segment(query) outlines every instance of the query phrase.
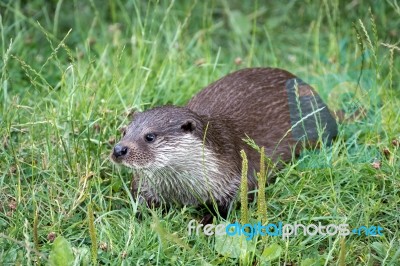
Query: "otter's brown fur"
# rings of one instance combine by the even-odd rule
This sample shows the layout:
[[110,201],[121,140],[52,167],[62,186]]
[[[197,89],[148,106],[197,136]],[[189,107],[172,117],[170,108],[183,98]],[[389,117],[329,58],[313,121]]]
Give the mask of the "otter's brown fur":
[[[158,204],[164,202],[195,206],[203,203],[209,204],[215,201],[220,208],[226,210],[236,196],[240,184],[241,170],[240,150],[244,148],[249,159],[249,189],[257,187],[254,172],[259,170],[259,153],[247,145],[243,140],[247,136],[254,140],[259,147],[264,146],[266,154],[275,162],[289,160],[300,151],[299,146],[295,148],[298,138],[293,135],[291,129],[293,125],[293,107],[291,111],[287,87],[289,81],[295,80],[296,76],[284,70],[271,68],[250,68],[234,72],[209,85],[192,98],[185,107],[168,106],[155,108],[141,113],[136,113],[123,138],[116,146],[111,156],[114,161],[135,169],[132,191],[135,196],[139,193],[140,198],[149,203]],[[298,83],[297,88],[298,97],[307,97],[318,94],[306,83]],[[334,126],[330,137],[336,134]]]

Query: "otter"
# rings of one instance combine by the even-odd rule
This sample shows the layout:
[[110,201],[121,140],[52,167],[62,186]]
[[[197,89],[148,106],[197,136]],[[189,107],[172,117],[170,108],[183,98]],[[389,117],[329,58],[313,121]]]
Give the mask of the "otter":
[[248,68],[231,73],[206,87],[196,95],[184,107],[170,106],[157,107],[143,112],[135,113],[129,126],[124,130],[122,139],[116,144],[111,154],[111,160],[135,170],[131,185],[131,194],[150,205],[158,206],[162,204],[200,206],[204,204],[210,206],[217,205],[220,216],[226,216],[231,204],[237,196],[241,180],[241,158],[240,153],[242,149],[246,152],[248,160],[248,186],[250,191],[257,188],[256,173],[259,169],[260,153],[243,140],[250,137],[259,147],[264,146],[266,155],[277,165],[281,162],[289,162],[293,156],[298,156],[304,144],[313,147],[320,139],[330,142],[337,134],[337,124],[328,108],[311,86],[287,71],[275,68]]

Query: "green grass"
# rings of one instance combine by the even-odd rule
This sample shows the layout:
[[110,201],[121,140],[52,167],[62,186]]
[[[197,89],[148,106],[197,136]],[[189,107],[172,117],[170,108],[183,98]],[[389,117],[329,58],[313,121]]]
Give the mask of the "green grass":
[[[72,248],[74,265],[86,265],[92,263],[119,265],[218,265],[269,265],[338,265],[341,249],[347,265],[396,265],[400,259],[400,151],[391,141],[400,137],[400,45],[400,9],[395,0],[381,1],[286,1],[253,2],[237,1],[40,1],[6,1],[0,2],[0,72],[0,265],[44,264],[57,258],[55,244],[51,240],[53,233],[66,238],[60,252],[65,255],[69,244]],[[347,223],[352,227],[378,225],[384,228],[384,236],[376,237],[351,235],[345,238],[345,249],[339,236],[299,236],[284,240],[278,237],[270,237],[264,242],[249,242],[239,258],[225,257],[217,238],[187,235],[187,222],[198,215],[193,208],[173,209],[164,214],[159,210],[144,210],[141,222],[134,217],[138,207],[129,194],[130,171],[114,166],[108,158],[113,142],[121,136],[118,129],[129,122],[127,114],[133,109],[143,110],[163,104],[183,105],[202,87],[236,69],[257,66],[272,66],[287,69],[313,85],[331,108],[365,105],[369,109],[367,117],[356,122],[341,125],[339,137],[331,148],[323,148],[317,152],[306,151],[304,156],[288,165],[278,175],[277,182],[266,188],[267,216],[270,222]],[[260,254],[274,243],[282,248],[279,258],[266,262]],[[230,214],[229,221],[240,218],[240,210],[236,209]],[[249,207],[250,220],[255,219],[256,203]],[[376,158],[381,164],[379,169],[373,168],[371,164]],[[381,151],[387,147],[390,156],[385,157]]]

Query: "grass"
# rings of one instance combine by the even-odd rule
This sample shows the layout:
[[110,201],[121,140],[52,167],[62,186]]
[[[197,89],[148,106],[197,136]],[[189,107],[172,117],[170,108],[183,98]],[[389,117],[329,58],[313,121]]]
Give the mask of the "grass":
[[[400,175],[399,171],[400,161],[399,142],[400,72],[400,7],[395,0],[375,2],[363,1],[314,1],[274,1],[266,5],[261,1],[250,2],[236,1],[66,1],[0,1],[1,79],[0,106],[0,265],[57,264],[57,260],[65,256],[71,264],[150,265],[270,265],[396,265],[400,259]],[[368,115],[363,119],[341,125],[339,137],[331,147],[315,151],[306,151],[302,157],[287,165],[279,174],[276,182],[266,188],[267,214],[269,222],[338,224],[347,223],[352,227],[378,225],[384,228],[384,236],[350,235],[343,240],[338,236],[299,236],[284,240],[278,237],[270,237],[262,243],[253,241],[241,249],[241,256],[234,258],[221,251],[221,239],[187,234],[187,222],[198,215],[193,208],[172,209],[164,215],[160,210],[144,210],[142,221],[135,219],[136,210],[141,208],[129,194],[130,171],[116,167],[107,159],[114,142],[120,137],[119,128],[128,123],[128,114],[132,109],[143,110],[163,104],[183,105],[202,87],[234,70],[252,66],[272,66],[287,69],[312,84],[331,108],[368,106]],[[263,248],[281,249],[274,258],[263,255]],[[255,219],[256,203],[249,206],[250,221]],[[229,222],[240,217],[240,209],[231,211]],[[235,242],[225,245],[234,248]]]

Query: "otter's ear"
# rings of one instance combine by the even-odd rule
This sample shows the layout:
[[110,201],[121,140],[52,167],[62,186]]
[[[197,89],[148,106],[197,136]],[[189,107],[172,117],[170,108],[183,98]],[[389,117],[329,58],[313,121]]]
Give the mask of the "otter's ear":
[[195,130],[196,126],[196,125],[195,121],[194,121],[190,119],[189,119],[185,121],[184,122],[181,126],[181,129],[186,132],[191,132]]
[[140,112],[135,108],[133,108],[129,109],[126,113],[126,115],[129,120],[133,120],[133,119],[135,115],[136,114]]

